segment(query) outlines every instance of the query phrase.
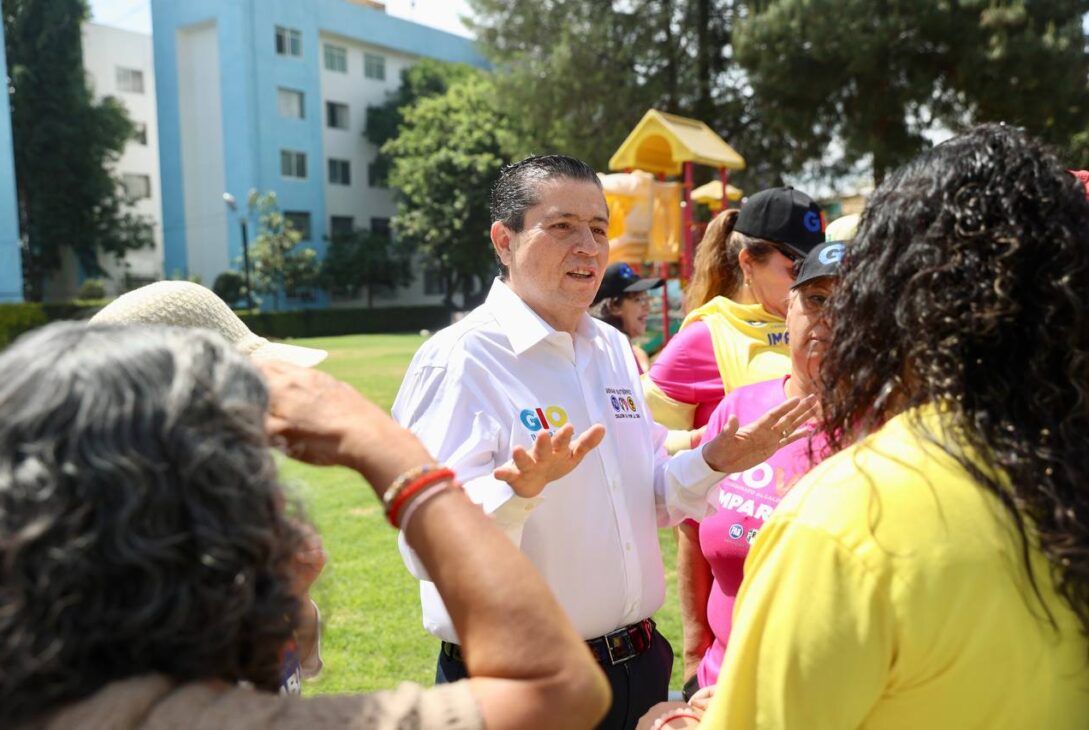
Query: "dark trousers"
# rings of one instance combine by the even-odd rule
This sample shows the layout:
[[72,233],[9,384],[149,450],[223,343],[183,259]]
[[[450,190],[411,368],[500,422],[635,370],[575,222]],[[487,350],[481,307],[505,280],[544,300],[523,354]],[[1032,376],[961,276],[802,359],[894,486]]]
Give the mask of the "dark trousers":
[[[608,713],[597,729],[601,730],[634,730],[640,718],[655,704],[667,700],[674,656],[671,644],[655,629],[651,645],[646,652],[624,663],[616,665],[601,665],[611,686],[613,701]],[[468,677],[464,663],[447,657],[440,649],[436,673],[436,684],[454,682]]]

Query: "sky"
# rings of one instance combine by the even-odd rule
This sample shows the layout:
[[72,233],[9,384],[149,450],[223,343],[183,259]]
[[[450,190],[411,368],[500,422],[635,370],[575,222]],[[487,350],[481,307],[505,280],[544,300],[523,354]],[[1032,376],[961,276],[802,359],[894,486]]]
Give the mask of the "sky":
[[[386,0],[388,14],[468,37],[469,33],[460,22],[459,16],[469,14],[468,0]],[[89,0],[93,22],[139,32],[151,33],[150,0]]]

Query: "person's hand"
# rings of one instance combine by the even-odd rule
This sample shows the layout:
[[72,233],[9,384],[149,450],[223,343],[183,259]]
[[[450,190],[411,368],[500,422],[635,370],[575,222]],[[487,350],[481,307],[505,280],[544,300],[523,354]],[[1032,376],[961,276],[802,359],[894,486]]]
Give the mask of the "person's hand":
[[321,537],[312,526],[304,523],[298,523],[299,529],[303,536],[299,547],[296,551],[292,561],[293,581],[293,590],[294,594],[304,599],[308,596],[310,588],[320,575],[328,560],[328,556],[324,549]]
[[554,439],[545,430],[539,433],[531,450],[518,446],[513,449],[510,461],[494,470],[493,475],[498,479],[508,483],[517,495],[524,498],[537,497],[547,484],[568,474],[577,466],[588,452],[600,444],[605,434],[605,428],[599,424],[595,424],[573,440],[574,428],[569,423],[558,430]]
[[274,361],[258,363],[269,387],[269,410],[265,425],[273,444],[292,457],[316,465],[337,464],[355,469],[381,494],[399,475],[410,469],[434,460],[414,435],[394,422],[387,414],[350,386],[320,371]]
[[765,461],[779,449],[801,438],[808,436],[810,432],[803,424],[817,413],[817,398],[811,395],[801,399],[792,398],[770,410],[754,422],[740,429],[736,416],[731,416],[724,428],[703,446],[702,453],[707,464],[717,471],[724,473],[735,473],[745,471]]
[[703,439],[706,429],[706,425],[690,431],[690,448],[693,449],[697,448]]
[[[684,702],[673,701],[659,703],[653,706],[640,719],[635,730],[675,730],[683,728],[697,728],[699,720],[692,715],[700,716],[703,714]],[[666,723],[661,722],[674,713],[685,717],[679,717]]]
[[699,690],[689,699],[688,703],[701,717],[706,712],[715,693],[717,684],[713,684]]

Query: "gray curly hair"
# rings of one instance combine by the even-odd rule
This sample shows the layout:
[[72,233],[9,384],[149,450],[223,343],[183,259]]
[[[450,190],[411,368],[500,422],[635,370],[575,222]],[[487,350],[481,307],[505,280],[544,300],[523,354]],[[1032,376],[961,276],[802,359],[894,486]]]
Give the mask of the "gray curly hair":
[[26,335],[0,355],[0,551],[0,701],[6,720],[15,724],[93,693],[112,680],[158,672],[182,681],[209,679],[249,682],[272,691],[279,683],[281,649],[292,636],[299,602],[291,592],[290,563],[301,535],[287,515],[263,427],[268,395],[261,376],[245,358],[212,333],[163,327],[129,327],[57,323]]

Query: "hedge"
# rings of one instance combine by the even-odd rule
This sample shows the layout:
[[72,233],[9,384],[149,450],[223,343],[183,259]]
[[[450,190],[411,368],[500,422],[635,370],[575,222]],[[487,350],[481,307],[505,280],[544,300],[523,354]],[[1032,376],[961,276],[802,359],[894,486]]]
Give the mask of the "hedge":
[[[278,339],[335,336],[352,334],[414,332],[424,329],[436,330],[450,323],[451,313],[443,306],[414,306],[416,307],[307,309],[270,313],[245,313],[240,316],[254,332],[266,337]],[[101,301],[77,301],[72,303],[44,304],[36,303],[0,304],[0,347],[4,347],[24,332],[56,320],[87,319],[106,303]]]
[[0,347],[4,347],[23,333],[52,321],[87,319],[106,303],[105,301],[74,301],[76,302],[43,304],[39,303],[8,303],[0,304]]
[[243,314],[242,318],[253,331],[265,337],[278,338],[327,337],[352,334],[414,332],[424,329],[434,330],[445,326],[451,322],[451,312],[443,306],[416,306],[409,307],[304,309],[270,313]]

